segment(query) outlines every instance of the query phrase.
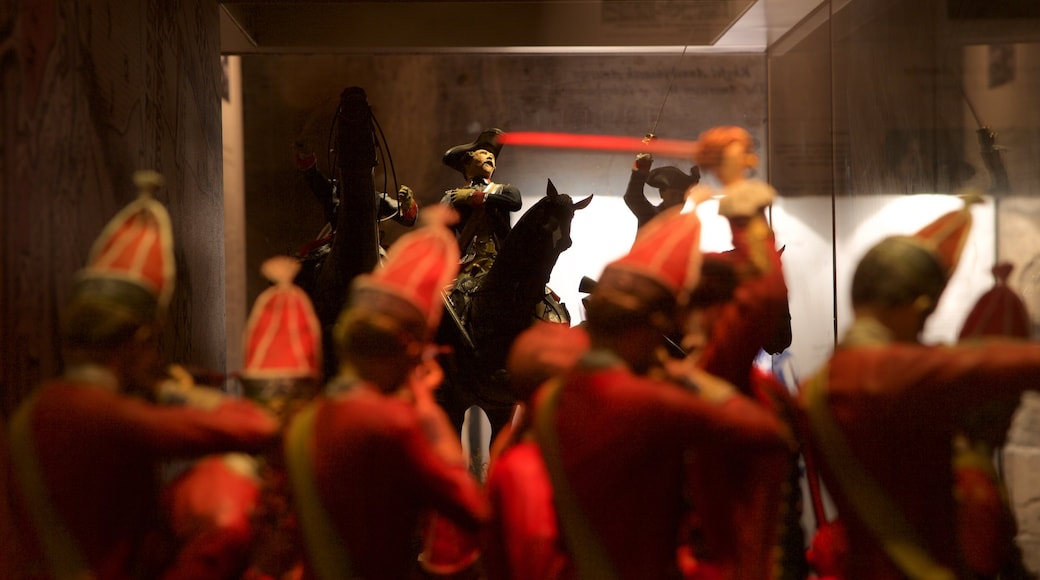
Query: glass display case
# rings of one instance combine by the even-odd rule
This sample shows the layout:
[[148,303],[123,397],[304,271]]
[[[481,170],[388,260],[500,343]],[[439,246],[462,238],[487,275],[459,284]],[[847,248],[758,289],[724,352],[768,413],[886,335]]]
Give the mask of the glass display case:
[[[430,48],[429,36],[399,37],[402,47],[385,38],[317,36],[339,44],[327,53],[295,47],[280,54],[243,54],[243,68],[249,273],[272,251],[302,246],[321,229],[321,211],[293,170],[290,143],[300,143],[324,156],[340,91],[349,86],[364,87],[393,154],[398,179],[412,187],[421,205],[437,203],[445,190],[458,186],[456,173],[439,162],[443,152],[493,126],[509,131],[542,131],[691,140],[713,125],[740,125],[753,134],[761,160],[755,176],[767,179],[780,194],[770,214],[782,254],[790,295],[793,335],[791,347],[772,361],[793,384],[823,364],[850,323],[849,283],[860,256],[889,234],[911,234],[944,213],[962,206],[961,194],[973,191],[984,200],[970,209],[975,223],[958,267],[922,338],[927,342],[954,342],[971,307],[994,284],[993,265],[1005,261],[1015,266],[1008,281],[1029,306],[1034,332],[1040,324],[1040,147],[1040,6],[1028,1],[938,0],[767,0],[728,3],[728,26],[685,46],[675,24],[700,15],[690,2],[615,2],[583,3],[589,18],[601,17],[599,35],[579,34],[567,46],[524,46],[513,30],[489,39],[487,31]],[[560,257],[549,284],[569,308],[575,323],[583,318],[579,280],[597,277],[606,263],[628,251],[637,222],[621,200],[636,153],[505,147],[494,179],[519,186],[527,209],[544,193],[549,178],[563,194],[596,197],[572,222],[573,246]],[[709,252],[729,248],[729,229],[711,201],[698,208],[704,223],[703,248]],[[691,169],[691,157],[658,155],[654,165]],[[633,42],[652,42],[655,23],[667,22],[656,44],[636,47]],[[1038,559],[1040,542],[1027,538],[1027,557]],[[540,22],[558,34],[561,24],[544,13]],[[610,37],[622,28],[625,46],[610,46]],[[258,293],[263,281],[251,280],[249,298]],[[647,197],[656,203],[657,191],[647,187]],[[400,233],[388,226],[387,241]]]
[[[975,229],[940,307],[925,331],[925,341],[954,341],[970,306],[994,281],[989,269],[999,260],[1016,266],[1009,281],[1032,307],[1036,302],[1037,221],[1034,197],[1037,190],[1037,110],[1029,102],[1037,90],[1035,12],[1008,4],[1001,9],[959,1],[888,2],[874,1],[825,2],[768,49],[768,82],[770,182],[785,195],[781,206],[797,234],[784,258],[792,268],[789,278],[800,359],[813,367],[826,347],[828,331],[838,337],[849,320],[848,283],[859,254],[887,233],[910,233],[960,202],[950,196],[972,189],[983,195],[985,202],[974,207]],[[833,327],[828,330],[822,306],[827,302],[826,279],[832,280]],[[813,320],[811,328],[800,327],[799,316]]]
[[[1037,302],[1035,251],[1036,209],[1030,198],[1038,188],[1038,112],[1031,99],[1036,94],[1038,46],[1035,10],[1020,3],[1001,3],[1001,10],[965,0],[835,0],[819,2],[758,2],[768,34],[757,48],[726,41],[741,25],[689,46],[613,46],[518,47],[516,37],[502,36],[503,45],[482,50],[408,45],[376,50],[338,46],[323,54],[298,54],[299,47],[280,54],[245,54],[243,64],[248,239],[250,273],[268,253],[303,245],[321,229],[321,212],[293,167],[291,142],[316,151],[323,164],[339,92],[350,85],[363,86],[388,140],[398,180],[411,186],[421,204],[437,203],[442,192],[457,185],[455,172],[440,163],[442,151],[492,126],[508,131],[546,131],[690,139],[711,126],[733,124],[747,128],[755,138],[762,161],[756,175],[767,178],[782,196],[772,212],[788,272],[795,336],[790,358],[802,374],[823,362],[848,320],[847,284],[859,253],[886,234],[911,232],[959,203],[953,196],[965,188],[981,192],[987,203],[976,206],[974,235],[939,311],[926,331],[926,340],[952,340],[973,300],[993,283],[990,268],[998,259],[1015,264],[1010,283],[1032,304]],[[636,224],[621,202],[634,154],[506,147],[495,177],[518,185],[531,206],[551,178],[560,191],[577,196],[596,194],[592,205],[575,218],[574,246],[561,257],[551,285],[581,317],[578,279],[597,276],[604,263],[628,249]],[[635,33],[672,14],[675,21],[698,17],[682,2],[603,2],[604,35],[621,28],[623,42],[648,41]],[[705,207],[706,249],[726,247],[725,229]],[[692,159],[658,157],[654,166],[674,165],[688,172]],[[776,31],[769,23],[792,14],[805,15]],[[662,42],[678,42],[673,25],[662,29]],[[722,16],[748,18],[745,2]],[[263,280],[251,280],[249,296],[259,293]],[[388,241],[399,233],[392,224],[386,231]],[[243,11],[252,3],[226,3]]]

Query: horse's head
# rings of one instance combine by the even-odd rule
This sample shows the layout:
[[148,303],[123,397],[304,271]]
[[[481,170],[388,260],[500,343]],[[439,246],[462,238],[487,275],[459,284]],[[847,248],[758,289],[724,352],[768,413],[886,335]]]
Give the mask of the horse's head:
[[572,245],[572,241],[570,236],[571,224],[575,212],[586,207],[591,203],[592,195],[576,202],[568,194],[560,194],[550,178],[547,182],[546,197],[539,201],[528,213],[538,212],[531,218],[541,225],[541,230],[549,236],[551,247],[556,257]]
[[591,201],[592,195],[575,203],[569,194],[560,194],[550,179],[547,186],[546,196],[542,198],[523,214],[510,231],[483,285],[484,288],[513,287],[519,284],[525,287],[524,293],[532,292],[538,300],[560,254],[571,246],[571,224],[575,211],[587,207]]
[[374,128],[371,109],[364,89],[355,86],[346,88],[341,94],[340,103],[335,116],[336,152],[336,165],[342,170],[359,169],[370,169],[376,166],[376,158]]

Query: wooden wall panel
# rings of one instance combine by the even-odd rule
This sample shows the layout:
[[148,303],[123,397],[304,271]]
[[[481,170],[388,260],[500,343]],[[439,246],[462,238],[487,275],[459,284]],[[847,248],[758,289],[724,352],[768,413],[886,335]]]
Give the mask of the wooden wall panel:
[[83,265],[92,242],[109,218],[136,195],[131,174],[138,168],[156,169],[166,177],[166,188],[158,194],[173,216],[179,274],[164,350],[170,359],[221,368],[224,360],[222,199],[221,195],[218,6],[203,0],[170,3],[163,0],[41,0],[30,2],[0,1],[0,172],[0,243],[3,257],[0,266],[0,408],[7,413],[38,382],[61,371],[55,322],[75,272]]

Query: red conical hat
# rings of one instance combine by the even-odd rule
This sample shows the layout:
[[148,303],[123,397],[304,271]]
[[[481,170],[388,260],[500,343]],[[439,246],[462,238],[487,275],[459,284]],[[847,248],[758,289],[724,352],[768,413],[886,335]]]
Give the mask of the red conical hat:
[[99,280],[117,280],[127,282],[143,288],[156,299],[161,313],[168,306],[174,289],[176,273],[172,230],[169,216],[165,207],[153,198],[153,194],[162,184],[162,177],[157,173],[150,171],[137,171],[133,177],[141,195],[110,220],[93,245],[86,266],[79,274],[80,281]]
[[248,379],[289,378],[320,378],[321,360],[321,328],[310,300],[304,291],[292,282],[300,267],[299,261],[287,256],[281,256],[266,260],[262,267],[262,273],[275,284],[259,295],[249,316],[245,334],[245,365],[241,375]]
[[996,264],[992,269],[995,279],[995,286],[981,296],[967,317],[959,335],[959,339],[974,338],[989,336],[1001,336],[1025,338],[1030,337],[1030,318],[1024,302],[1018,294],[1007,285],[1007,279],[1013,269],[1013,264],[1005,262]]
[[609,264],[607,270],[624,270],[653,280],[668,290],[677,298],[683,298],[697,285],[700,275],[702,256],[700,249],[701,222],[695,212],[682,213],[679,206],[663,212],[639,229],[635,242],[627,255]]
[[945,271],[947,279],[952,275],[958,264],[962,250],[970,232],[972,221],[970,206],[981,201],[981,197],[974,193],[968,193],[963,196],[964,207],[941,216],[915,234],[914,238],[921,242],[938,255]]
[[[370,274],[359,276],[355,282],[353,305],[378,309],[387,304],[377,295],[381,293],[403,300],[417,310],[424,319],[428,330],[435,328],[439,323],[443,306],[442,290],[457,276],[460,256],[457,241],[448,226],[457,216],[452,209],[442,206],[432,206],[423,209],[420,218],[424,222],[423,226],[400,237],[389,249],[386,258],[380,267]],[[398,315],[396,310],[387,314]]]

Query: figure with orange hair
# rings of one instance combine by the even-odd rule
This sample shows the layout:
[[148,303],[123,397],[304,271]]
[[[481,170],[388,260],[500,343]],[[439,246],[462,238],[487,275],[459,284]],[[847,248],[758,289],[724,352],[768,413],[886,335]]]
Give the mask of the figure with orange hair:
[[758,155],[754,151],[754,140],[747,130],[736,126],[721,126],[706,130],[699,136],[694,149],[693,158],[702,171],[712,177],[716,183],[715,187],[703,181],[689,191],[687,198],[697,203],[714,196],[721,196],[719,214],[725,216],[750,215],[758,209],[769,206],[775,197],[775,190],[766,182],[751,178],[749,174],[759,163]]
[[[702,182],[690,189],[687,198],[687,207],[700,203],[710,198],[719,198],[718,213],[730,222],[734,247],[743,247],[744,255],[728,254],[729,261],[739,268],[737,274],[742,279],[756,278],[759,273],[771,271],[774,262],[780,264],[773,234],[768,218],[768,212],[777,194],[773,187],[764,181],[752,177],[751,173],[760,161],[754,150],[754,141],[748,130],[735,126],[722,126],[705,130],[699,137],[694,147],[693,158],[714,183]],[[758,324],[772,333],[763,340],[752,340],[771,354],[778,354],[791,344],[790,310],[785,298],[784,309],[774,323]],[[730,365],[728,372],[743,374],[743,365]],[[716,341],[716,351],[732,348],[724,345],[725,341]],[[759,215],[763,219],[749,219]]]
[[[666,366],[673,379],[683,385],[705,373],[725,381],[777,419],[793,434],[797,430],[795,402],[788,390],[772,375],[754,366],[754,359],[780,328],[787,328],[787,287],[774,238],[761,207],[748,206],[750,214],[729,214],[735,249],[729,252],[705,255],[699,284],[689,295],[682,347],[688,352],[683,361],[670,361]],[[689,455],[688,480],[693,507],[688,517],[687,544],[681,554],[692,558],[687,578],[703,578],[702,568],[713,567],[723,578],[756,580],[762,578],[805,579],[804,538],[800,520],[799,445],[764,453],[741,452],[721,443]]]
[[952,443],[966,413],[997,400],[1016,400],[1023,391],[1036,388],[1040,369],[1040,345],[1016,339],[992,338],[983,343],[937,346],[921,344],[919,335],[938,302],[957,264],[971,225],[970,203],[946,214],[913,235],[887,237],[869,250],[856,267],[851,284],[854,321],[826,364],[802,385],[800,401],[824,482],[833,497],[847,540],[846,568],[840,578],[880,580],[914,578],[947,579],[971,577],[958,537]]

